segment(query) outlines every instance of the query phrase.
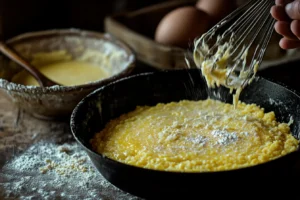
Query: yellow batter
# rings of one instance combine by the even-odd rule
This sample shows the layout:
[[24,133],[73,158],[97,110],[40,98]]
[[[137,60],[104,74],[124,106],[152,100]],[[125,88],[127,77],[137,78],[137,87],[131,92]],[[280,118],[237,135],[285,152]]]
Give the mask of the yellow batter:
[[[105,71],[103,67],[88,62],[89,58],[96,58],[100,57],[104,64],[107,59],[105,56],[97,51],[97,55],[93,52],[88,50],[80,57],[76,60],[73,60],[72,56],[65,50],[56,50],[58,51],[46,52],[40,52],[32,55],[32,59],[31,64],[39,70],[43,74],[47,77],[62,85],[66,86],[70,86],[86,84],[91,82],[100,80],[109,77],[109,73]],[[26,71],[24,70],[14,76],[12,80],[13,82],[29,86],[39,86],[38,81]]]
[[[208,46],[204,38],[206,38],[206,34],[203,34],[203,36],[195,41],[194,47],[194,51],[193,55],[196,66],[201,69],[202,74],[205,78],[208,87],[211,88],[223,86],[229,88],[231,93],[235,90],[235,94],[233,96],[233,103],[235,107],[238,102],[240,94],[245,86],[250,83],[254,78],[258,70],[259,65],[255,59],[248,67],[247,58],[249,49],[244,47],[241,51],[238,56],[234,57],[233,58],[231,54],[236,50],[233,45],[234,41],[234,35],[231,36],[230,40],[222,44],[217,45],[217,51],[213,54],[209,54],[212,48]],[[219,36],[215,45],[219,43],[217,42],[223,39],[220,35]],[[236,74],[237,67],[239,67],[239,74]],[[235,59],[239,58],[240,62]]]
[[237,104],[236,110],[232,105],[213,100],[195,101],[188,101],[184,100],[177,103],[159,104],[152,107],[138,107],[133,111],[123,115],[109,122],[103,130],[95,135],[91,142],[93,149],[98,152],[112,159],[128,164],[141,167],[159,170],[193,172],[214,171],[234,169],[254,165],[272,160],[294,151],[298,148],[298,140],[291,135],[289,125],[284,123],[277,123],[274,112],[264,113],[263,109],[253,104],[249,105],[242,103]]
[[[65,86],[72,86],[77,85],[86,84],[93,81],[97,81],[105,78],[109,76],[101,67],[86,62],[78,61],[63,61],[65,62],[60,62],[52,64],[45,65],[40,67],[38,67],[39,71],[48,77],[56,82]],[[39,86],[38,82],[26,71],[22,71],[15,76],[12,81],[19,84],[35,86]]]

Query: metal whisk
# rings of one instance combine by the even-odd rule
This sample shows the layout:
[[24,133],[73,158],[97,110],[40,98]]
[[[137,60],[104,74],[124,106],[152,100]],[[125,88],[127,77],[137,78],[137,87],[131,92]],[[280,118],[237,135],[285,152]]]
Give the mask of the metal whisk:
[[211,71],[217,70],[218,67],[216,63],[222,59],[225,54],[229,55],[226,61],[226,77],[225,86],[233,88],[244,87],[251,82],[252,78],[262,61],[269,42],[273,33],[274,28],[273,28],[275,21],[270,14],[270,9],[274,4],[274,0],[252,0],[247,3],[233,12],[213,27],[211,29],[195,42],[194,56],[196,55],[201,61],[195,64],[200,66],[202,62],[209,59],[213,60],[211,68]]

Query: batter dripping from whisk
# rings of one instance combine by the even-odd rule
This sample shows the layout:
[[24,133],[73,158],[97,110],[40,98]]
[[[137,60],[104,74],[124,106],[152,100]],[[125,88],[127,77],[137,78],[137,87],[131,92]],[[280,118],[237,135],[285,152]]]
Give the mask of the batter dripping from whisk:
[[209,48],[207,44],[200,38],[195,42],[194,59],[195,64],[200,68],[209,88],[213,88],[216,86],[218,87],[222,85],[230,89],[231,94],[235,89],[236,91],[233,97],[233,104],[236,106],[238,102],[240,94],[243,88],[243,82],[245,82],[247,78],[251,76],[248,82],[250,83],[254,78],[256,74],[258,69],[259,64],[255,60],[253,71],[247,69],[246,65],[246,61],[248,53],[248,50],[246,50],[241,57],[242,61],[242,68],[238,75],[231,71],[233,69],[228,67],[228,62],[230,58],[230,54],[233,50],[233,46],[229,41],[224,44],[219,46],[217,52],[208,59],[205,59],[205,55],[208,54]]
[[[216,25],[209,31],[196,40],[194,46],[194,61],[197,67],[201,69],[202,73],[206,80],[208,87],[212,88],[222,86],[229,88],[231,93],[235,90],[235,93],[233,97],[233,103],[236,107],[241,92],[246,85],[251,83],[255,76],[262,60],[267,46],[270,40],[273,30],[274,20],[268,12],[274,3],[272,0],[266,1],[259,1],[253,0],[235,11]],[[219,30],[229,23],[232,22],[232,25],[223,32]],[[251,59],[249,60],[250,50],[254,50],[251,55]],[[216,39],[213,37],[218,36]]]

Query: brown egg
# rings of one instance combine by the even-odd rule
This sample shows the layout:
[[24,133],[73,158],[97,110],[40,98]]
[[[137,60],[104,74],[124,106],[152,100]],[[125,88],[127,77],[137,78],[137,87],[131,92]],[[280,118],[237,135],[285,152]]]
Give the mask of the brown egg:
[[155,34],[155,41],[162,44],[167,45],[180,47],[185,48],[194,41],[195,38],[200,36],[208,30],[210,22],[209,20],[209,16],[204,12],[191,6],[184,7],[178,8],[169,13],[162,19],[157,27]]
[[199,0],[196,4],[196,8],[197,8],[205,12],[213,19],[214,19],[214,23],[219,21],[223,18],[227,16],[229,14],[237,7],[236,2],[236,0]]

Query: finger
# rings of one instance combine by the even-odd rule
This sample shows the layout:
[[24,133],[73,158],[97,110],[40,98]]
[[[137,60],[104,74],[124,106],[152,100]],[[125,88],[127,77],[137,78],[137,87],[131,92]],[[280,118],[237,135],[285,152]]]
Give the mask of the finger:
[[296,20],[292,21],[292,22],[290,26],[291,32],[296,36],[299,38],[300,38],[300,21],[299,20]]
[[278,5],[284,6],[285,5],[293,1],[291,0],[275,0],[275,4]]
[[287,22],[279,21],[277,22],[276,22],[274,27],[276,32],[281,35],[288,39],[293,40],[298,40],[298,39],[293,33],[291,30],[291,24]]
[[285,6],[285,10],[287,14],[291,19],[296,20],[300,20],[300,1],[296,0],[290,3]]
[[274,18],[279,21],[290,21],[290,19],[287,14],[286,15],[285,8],[282,6],[273,6],[271,9],[271,14],[273,17]]
[[287,49],[285,50],[299,48],[300,46],[300,41],[290,40],[286,38],[282,38],[279,43],[279,46],[283,49]]

